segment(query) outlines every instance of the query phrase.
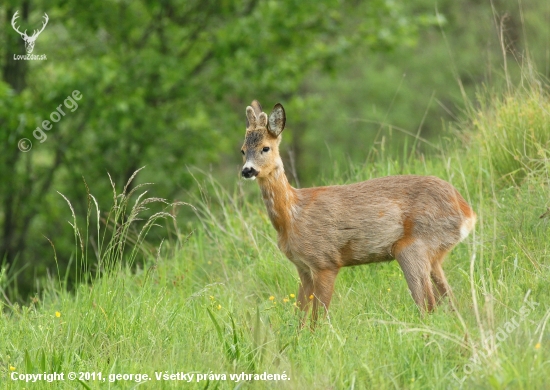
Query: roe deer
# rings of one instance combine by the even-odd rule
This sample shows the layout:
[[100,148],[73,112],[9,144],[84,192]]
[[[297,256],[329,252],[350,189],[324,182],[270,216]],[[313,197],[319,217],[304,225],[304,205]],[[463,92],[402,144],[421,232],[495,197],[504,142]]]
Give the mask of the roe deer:
[[[279,152],[279,146],[286,119],[282,104],[276,104],[269,117],[263,112],[259,103],[255,100],[246,108],[247,126],[244,144],[241,151],[244,158],[242,176],[246,179],[257,179],[271,221],[278,234],[278,247],[296,267],[301,281],[297,298],[299,307],[306,313],[313,301],[312,317],[315,324],[319,308],[328,309],[332,296],[335,279],[341,267],[386,261],[397,260],[404,274],[413,298],[422,313],[433,310],[437,302],[451,292],[441,265],[445,255],[473,229],[477,215],[452,185],[436,177],[408,175],[381,177],[354,184],[295,189],[288,182]],[[436,285],[435,298],[431,281]]]

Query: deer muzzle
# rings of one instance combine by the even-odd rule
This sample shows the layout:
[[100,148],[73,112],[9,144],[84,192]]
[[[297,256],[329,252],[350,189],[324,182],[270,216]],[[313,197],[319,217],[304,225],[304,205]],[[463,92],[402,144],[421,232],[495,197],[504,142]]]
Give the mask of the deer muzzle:
[[256,177],[259,173],[257,170],[252,167],[244,167],[241,173],[242,177],[243,177],[246,179],[255,179]]

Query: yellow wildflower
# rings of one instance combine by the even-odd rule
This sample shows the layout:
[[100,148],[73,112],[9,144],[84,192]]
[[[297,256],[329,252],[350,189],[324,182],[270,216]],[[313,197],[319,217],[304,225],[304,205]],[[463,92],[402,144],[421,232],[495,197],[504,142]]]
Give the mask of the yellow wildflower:
[[61,313],[58,311],[56,311],[55,314],[56,317],[59,318],[61,317]]
[[270,300],[272,301],[276,298],[274,296],[270,296],[269,299]]
[[290,300],[288,298],[284,298],[283,301],[285,303],[286,303]]
[[10,365],[9,368],[10,371],[14,371],[17,369],[15,367]]
[[220,303],[217,308],[218,308],[219,311],[222,307]]
[[295,298],[295,294],[290,294],[290,298]]
[[314,296],[313,294],[309,296],[310,301],[311,300],[315,297]]
[[538,343],[535,345],[535,349],[540,349],[541,345],[542,344]]

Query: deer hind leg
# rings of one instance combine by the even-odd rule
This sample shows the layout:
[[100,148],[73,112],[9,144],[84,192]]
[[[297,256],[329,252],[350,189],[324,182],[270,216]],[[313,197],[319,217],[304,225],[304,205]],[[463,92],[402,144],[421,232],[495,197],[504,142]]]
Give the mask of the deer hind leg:
[[312,322],[314,326],[316,322],[320,311],[324,313],[328,313],[328,309],[332,298],[335,280],[338,274],[339,270],[338,268],[325,269],[314,272],[314,278],[313,280],[314,284],[313,299]]
[[427,249],[420,240],[416,240],[403,248],[399,248],[395,256],[404,274],[413,299],[423,314],[426,310],[433,311],[436,303],[433,292],[432,285],[430,278],[430,263]]
[[438,253],[433,257],[431,265],[431,278],[436,288],[436,298],[437,304],[440,304],[444,297],[449,296],[452,300],[452,292],[449,284],[448,283],[442,268],[442,263],[447,251],[443,251]]

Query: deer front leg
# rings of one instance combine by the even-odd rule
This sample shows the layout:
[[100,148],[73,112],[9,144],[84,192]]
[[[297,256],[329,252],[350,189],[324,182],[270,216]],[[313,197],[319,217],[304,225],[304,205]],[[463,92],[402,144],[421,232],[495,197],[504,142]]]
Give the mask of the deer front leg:
[[302,314],[300,322],[300,328],[303,328],[305,326],[307,315],[312,300],[308,298],[313,295],[313,281],[312,277],[311,272],[308,268],[304,269],[298,268],[298,271],[300,279],[300,284],[297,296],[297,300],[296,305],[301,310]]
[[321,310],[327,315],[330,302],[332,297],[335,280],[338,274],[339,270],[338,268],[332,268],[330,269],[326,269],[315,271],[313,277],[313,283],[314,287],[313,296],[312,325],[314,326],[318,318],[319,310]]
[[298,268],[298,271],[300,279],[300,284],[297,296],[297,307],[304,312],[308,312],[311,300],[309,298],[313,293],[313,281],[310,269],[304,269]]

